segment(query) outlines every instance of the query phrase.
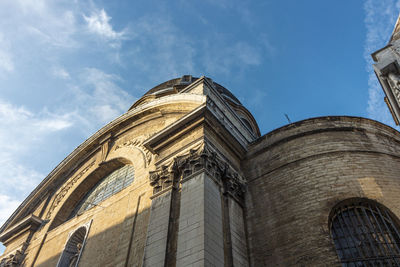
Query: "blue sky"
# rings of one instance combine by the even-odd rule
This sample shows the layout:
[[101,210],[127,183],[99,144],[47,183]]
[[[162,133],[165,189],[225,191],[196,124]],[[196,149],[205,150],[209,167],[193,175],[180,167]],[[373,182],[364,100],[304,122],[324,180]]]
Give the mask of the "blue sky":
[[263,134],[286,124],[285,112],[294,121],[325,115],[348,115],[372,118],[393,126],[391,118],[383,101],[383,94],[372,71],[370,53],[384,46],[388,41],[400,8],[400,1],[391,0],[285,1],[212,0],[188,1],[120,0],[116,1],[46,0],[2,0],[0,6],[0,223],[4,222],[20,203],[47,174],[78,145],[109,121],[126,111],[130,105],[149,89],[166,80],[187,74],[208,76],[233,92],[255,117]]

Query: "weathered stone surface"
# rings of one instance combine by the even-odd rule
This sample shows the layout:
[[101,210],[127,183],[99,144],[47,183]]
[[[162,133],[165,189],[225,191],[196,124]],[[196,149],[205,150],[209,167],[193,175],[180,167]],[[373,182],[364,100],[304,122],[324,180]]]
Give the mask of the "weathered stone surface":
[[400,183],[398,174],[400,170],[400,134],[393,129],[376,122],[361,118],[339,117],[326,117],[303,121],[286,126],[267,134],[252,145],[249,150],[249,155],[244,165],[244,172],[248,182],[248,190],[246,197],[248,236],[252,266],[291,266],[331,266],[338,265],[338,258],[330,235],[329,216],[334,205],[345,199],[355,197],[372,199],[384,205],[399,217]]

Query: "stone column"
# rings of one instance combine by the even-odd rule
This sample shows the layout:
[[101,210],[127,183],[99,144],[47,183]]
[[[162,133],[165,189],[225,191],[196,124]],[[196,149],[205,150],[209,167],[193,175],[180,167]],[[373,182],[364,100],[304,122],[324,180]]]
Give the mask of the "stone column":
[[215,182],[205,171],[193,175],[182,181],[181,202],[178,237],[177,260],[177,266],[191,266],[192,263],[198,266],[224,266],[224,248],[223,237],[221,200],[219,187]]
[[246,240],[242,207],[237,203],[243,203],[244,191],[243,183],[229,165],[218,157],[216,152],[206,146],[199,154],[193,153],[181,164],[182,177],[181,184],[181,198],[178,237],[177,257],[176,266],[188,266],[192,264],[199,266],[248,266]]
[[144,266],[177,266],[181,267],[192,266],[248,266],[246,239],[243,214],[244,192],[244,182],[235,171],[212,150],[207,145],[197,150],[191,150],[189,154],[175,158],[171,167],[162,167],[150,175],[151,184],[154,188],[144,261]]
[[245,186],[238,177],[237,173],[233,172],[229,169],[227,169],[222,177],[224,192],[224,212],[227,214],[225,222],[226,234],[227,235],[226,239],[229,243],[227,245],[229,250],[230,264],[234,266],[249,266],[247,251],[247,239],[244,220],[244,200]]
[[150,182],[154,189],[154,196],[153,194],[150,214],[150,218],[147,233],[146,244],[143,265],[152,267],[165,266],[166,262],[167,246],[171,208],[173,175],[166,167],[158,171],[150,173]]

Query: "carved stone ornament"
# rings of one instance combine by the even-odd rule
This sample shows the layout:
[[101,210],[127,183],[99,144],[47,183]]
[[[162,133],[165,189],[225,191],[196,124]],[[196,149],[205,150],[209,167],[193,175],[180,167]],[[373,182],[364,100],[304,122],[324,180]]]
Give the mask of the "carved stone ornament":
[[389,84],[392,89],[392,91],[395,96],[397,101],[400,102],[400,75],[391,72],[391,73],[388,74],[387,79]]
[[10,253],[0,260],[0,267],[10,267],[21,266],[22,261],[24,257],[24,255],[19,249],[15,251]]
[[228,163],[222,160],[215,151],[211,149],[209,145],[204,144],[196,149],[191,149],[189,153],[185,155],[176,157],[173,161],[158,168],[156,171],[150,172],[150,184],[153,188],[153,193],[155,194],[172,186],[177,181],[183,181],[188,178],[193,174],[201,170],[203,170],[216,181],[219,182],[223,189],[223,193],[227,193],[240,200],[243,199],[246,187],[245,182],[239,177],[238,173],[231,168]]
[[95,162],[95,160],[88,165],[80,172],[74,177],[68,181],[56,195],[52,204],[46,216],[46,220],[50,219],[52,213],[57,206],[61,203],[63,198],[78,180],[94,166]]
[[163,190],[164,189],[168,188],[173,185],[174,177],[175,177],[173,168],[169,167],[170,166],[162,165],[158,170],[150,172],[150,184],[153,188],[153,193],[155,194]]
[[145,140],[150,136],[144,136],[142,137],[136,138],[125,142],[116,146],[115,149],[116,150],[117,150],[124,147],[133,148],[134,148],[140,151],[142,155],[145,162],[145,167],[148,167],[151,162],[153,158],[153,154],[143,146],[144,139]]

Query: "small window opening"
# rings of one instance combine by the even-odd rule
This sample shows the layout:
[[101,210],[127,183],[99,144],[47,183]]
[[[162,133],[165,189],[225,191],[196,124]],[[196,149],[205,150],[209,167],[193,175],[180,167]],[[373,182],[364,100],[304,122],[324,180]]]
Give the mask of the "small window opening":
[[73,233],[66,244],[58,264],[57,267],[74,267],[78,266],[78,263],[81,256],[85,240],[86,239],[87,229],[85,226],[82,226]]

